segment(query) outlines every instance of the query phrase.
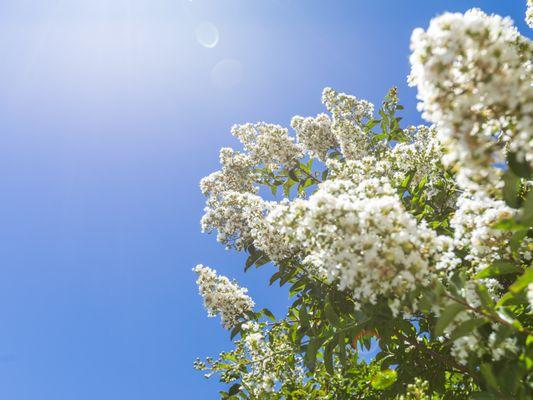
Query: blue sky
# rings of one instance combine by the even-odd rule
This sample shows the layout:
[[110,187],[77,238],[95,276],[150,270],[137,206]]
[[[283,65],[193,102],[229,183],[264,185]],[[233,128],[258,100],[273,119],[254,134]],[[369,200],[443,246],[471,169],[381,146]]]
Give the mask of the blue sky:
[[[203,200],[197,185],[200,178],[218,168],[218,148],[236,145],[228,130],[233,123],[262,120],[287,125],[294,114],[311,115],[322,111],[319,94],[325,85],[377,102],[390,86],[398,84],[408,123],[419,123],[414,90],[406,87],[410,33],[415,27],[426,26],[432,16],[447,10],[463,11],[474,6],[514,18],[520,30],[529,35],[523,19],[525,0],[463,1],[329,1],[263,0],[0,0],[0,398],[12,400],[119,400],[214,399],[219,386],[192,369],[192,360],[229,349],[228,335],[216,319],[207,319],[190,269],[200,261],[246,284],[257,303],[281,314],[287,304],[287,292],[266,285],[272,266],[242,274],[243,258],[217,244],[214,237],[200,234]],[[196,39],[197,27],[207,20],[217,28],[220,38],[214,47],[205,47]]]

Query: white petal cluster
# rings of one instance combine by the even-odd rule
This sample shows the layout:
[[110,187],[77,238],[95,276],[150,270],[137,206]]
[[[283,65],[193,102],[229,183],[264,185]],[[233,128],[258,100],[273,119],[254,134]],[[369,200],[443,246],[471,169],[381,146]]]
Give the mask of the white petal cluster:
[[358,99],[354,96],[344,93],[338,92],[331,88],[328,87],[323,90],[322,98],[322,102],[326,107],[329,112],[333,115],[334,119],[345,119],[360,122],[365,118],[372,118],[374,107],[372,103],[362,99]]
[[[473,272],[477,272],[487,267],[495,261],[501,260],[510,255],[509,242],[513,232],[491,228],[495,223],[515,216],[516,211],[508,206],[502,200],[495,200],[483,194],[473,195],[464,192],[458,200],[456,213],[449,223],[454,230],[454,239],[455,247],[460,250],[466,250],[469,254],[464,258],[471,263]],[[527,248],[530,241],[526,238],[520,252],[526,260],[531,260],[531,253]]]
[[439,237],[423,223],[417,223],[416,219],[403,209],[402,204],[386,177],[380,178],[365,178],[357,182],[341,179],[327,180],[308,200],[296,199],[287,212],[274,218],[270,214],[267,220],[271,222],[306,254],[304,262],[327,271],[330,279],[338,282],[340,289],[350,289],[355,299],[362,302],[375,302],[378,296],[401,297],[419,284],[426,284],[432,272],[438,268],[436,258],[437,252],[445,252],[451,243],[448,239]]
[[498,361],[508,352],[513,353],[517,353],[518,349],[516,342],[516,338],[507,338],[502,341],[498,341],[497,337],[495,332],[492,332],[489,336],[488,345],[494,361]]
[[232,127],[232,134],[239,139],[255,164],[259,165],[263,165],[271,169],[277,169],[280,165],[293,163],[303,156],[302,150],[300,146],[296,144],[293,137],[289,136],[287,129],[278,125],[261,122],[262,123],[237,125]]
[[472,354],[477,354],[479,358],[485,353],[479,339],[474,335],[466,335],[459,338],[454,341],[451,350],[451,355],[456,359],[458,363],[462,365],[466,365],[469,357]]
[[217,275],[216,271],[206,266],[198,265],[192,270],[198,274],[198,278],[196,282],[199,288],[199,292],[204,300],[204,305],[207,310],[210,317],[214,317],[220,313],[222,323],[226,329],[230,329],[236,325],[241,319],[246,319],[246,313],[253,310],[254,304],[253,300],[247,295],[248,290],[237,285],[237,282],[232,282],[226,277],[221,275]]
[[504,18],[494,15],[489,16],[476,8],[464,13],[446,13],[432,20],[427,31],[418,28],[412,33],[411,44],[412,53],[410,60],[412,66],[409,83],[418,87],[419,106],[425,118],[438,126],[438,131],[449,152],[444,162],[457,162],[461,168],[459,172],[468,174],[471,181],[479,184],[491,177],[492,163],[502,161],[505,144],[521,160],[533,165],[533,94],[531,61],[533,54],[533,47],[530,40],[520,35],[509,18]]
[[417,127],[413,127],[406,132],[409,136],[411,140],[407,142],[398,143],[386,154],[386,158],[389,164],[388,171],[393,182],[398,182],[405,178],[409,173],[415,173],[411,181],[413,186],[417,185],[424,177],[428,177],[428,183],[430,187],[434,184],[434,179],[439,178],[439,171],[443,171],[440,162],[443,155],[443,147],[438,139],[436,130],[432,127],[421,125]]
[[264,218],[255,218],[250,221],[252,230],[251,232],[254,242],[254,246],[258,249],[263,251],[272,261],[280,261],[288,258],[292,256],[296,256],[299,250],[296,246],[296,244],[289,241],[287,237],[280,232],[275,224],[270,223],[271,219],[276,219],[285,214],[289,210],[291,202],[285,198],[282,202],[271,202],[265,203],[268,208],[267,214],[270,219]]
[[215,205],[223,197],[224,193],[229,191],[254,193],[258,190],[254,186],[254,181],[252,171],[254,164],[251,158],[246,154],[238,152],[230,148],[221,148],[220,155],[221,170],[215,172],[204,178],[200,182],[200,188],[202,192],[208,199],[208,204]]
[[331,127],[332,132],[340,147],[343,156],[347,159],[357,159],[368,154],[370,143],[370,136],[366,134],[362,127],[363,120],[372,118],[374,108],[373,104],[365,100],[358,99],[353,96],[337,92],[331,88],[325,88],[322,96],[322,100],[328,111],[332,114],[333,120]]
[[252,223],[259,224],[263,219],[267,204],[262,198],[257,195],[250,193],[243,193],[232,191],[227,191],[221,198],[215,206],[209,206],[205,208],[205,213],[201,220],[202,231],[208,233],[217,230],[217,240],[225,245],[229,248],[234,248],[238,250],[242,250],[254,240]]
[[[242,325],[244,346],[248,354],[250,362],[248,371],[242,377],[242,381],[245,387],[257,398],[265,399],[270,397],[271,392],[275,389],[276,382],[290,380],[299,381],[303,381],[303,370],[300,366],[302,362],[301,358],[295,354],[285,337],[279,335],[275,328],[267,334],[257,322],[248,322]],[[291,365],[289,369],[279,367]]]
[[319,158],[320,160],[325,161],[329,150],[336,148],[339,146],[337,139],[332,131],[332,122],[328,115],[324,114],[320,114],[315,117],[309,117],[305,118],[300,116],[293,117],[291,124],[292,128],[296,131],[298,143],[300,143],[310,154],[313,157]]

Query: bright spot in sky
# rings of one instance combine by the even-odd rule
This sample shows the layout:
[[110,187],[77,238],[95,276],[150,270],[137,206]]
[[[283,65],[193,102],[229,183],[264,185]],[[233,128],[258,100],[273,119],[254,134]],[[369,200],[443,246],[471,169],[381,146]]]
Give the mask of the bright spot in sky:
[[224,59],[217,63],[213,68],[211,73],[211,77],[214,84],[219,87],[224,89],[232,87],[236,85],[242,81],[243,75],[244,70],[242,65],[239,61],[232,59]]
[[199,43],[203,46],[207,48],[212,48],[216,46],[219,40],[219,33],[217,27],[210,22],[203,22],[197,26],[195,30],[196,37]]

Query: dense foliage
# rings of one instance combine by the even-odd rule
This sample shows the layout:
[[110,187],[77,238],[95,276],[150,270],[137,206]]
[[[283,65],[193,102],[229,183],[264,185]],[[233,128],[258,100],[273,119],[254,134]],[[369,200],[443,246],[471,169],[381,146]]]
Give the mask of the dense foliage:
[[[462,14],[447,13],[431,21],[428,29],[413,31],[410,84],[418,88],[419,107],[430,126],[402,127],[401,109],[395,88],[389,91],[377,113],[371,103],[326,87],[322,97],[327,113],[312,117],[294,117],[291,124],[296,136],[281,126],[263,123],[234,126],[232,132],[244,146],[242,151],[226,148],[220,152],[221,169],[202,180],[201,189],[208,199],[202,225],[204,232],[216,231],[221,244],[248,254],[245,270],[271,264],[276,267],[269,284],[288,285],[292,303],[284,317],[278,319],[267,309],[258,310],[244,288],[204,266],[196,266],[199,289],[211,317],[219,313],[235,344],[233,350],[194,364],[208,376],[215,374],[227,385],[220,398],[229,399],[533,399],[533,189],[533,118],[532,41],[520,35],[509,20],[474,9]],[[373,345],[377,349],[371,358],[361,354]],[[531,1],[527,19],[531,24]]]

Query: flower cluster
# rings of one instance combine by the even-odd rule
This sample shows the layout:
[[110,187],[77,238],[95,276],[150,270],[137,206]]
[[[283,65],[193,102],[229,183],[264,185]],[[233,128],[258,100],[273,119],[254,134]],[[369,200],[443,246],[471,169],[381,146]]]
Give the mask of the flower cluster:
[[362,99],[358,99],[354,96],[344,93],[340,93],[331,88],[328,87],[323,90],[322,98],[322,102],[326,107],[329,112],[333,115],[334,119],[344,119],[351,120],[354,122],[360,122],[365,118],[372,118],[374,107],[372,103]]
[[250,229],[249,222],[250,218],[260,217],[263,209],[262,199],[256,195],[257,189],[254,185],[254,177],[253,172],[254,162],[248,154],[238,152],[230,148],[221,148],[220,155],[221,170],[217,171],[202,179],[200,183],[201,191],[207,198],[205,213],[201,221],[202,232],[218,231],[217,239],[226,246],[241,249],[250,241]]
[[237,125],[232,127],[232,134],[240,140],[249,155],[256,165],[262,165],[270,169],[276,169],[281,165],[286,164],[290,165],[303,156],[302,151],[299,145],[295,143],[294,138],[289,135],[287,129],[278,125],[261,122],[262,123]]
[[258,222],[263,219],[266,205],[265,201],[260,197],[251,193],[243,193],[232,191],[227,191],[215,207],[206,207],[204,215],[201,220],[202,231],[209,233],[215,230],[217,231],[217,240],[230,248],[241,250],[253,242],[252,228],[252,222]]
[[247,373],[243,375],[242,380],[244,384],[252,393],[257,398],[268,398],[269,393],[273,392],[275,383],[281,380],[289,379],[294,380],[303,379],[301,373],[302,369],[297,366],[289,370],[289,376],[285,376],[288,372],[276,366],[287,364],[288,359],[293,359],[293,361],[298,361],[292,349],[277,328],[268,333],[269,339],[258,322],[248,322],[243,325],[243,343],[247,353],[251,362]]
[[199,292],[204,300],[204,305],[207,310],[210,318],[220,314],[222,323],[226,329],[230,329],[236,325],[241,319],[246,319],[246,314],[253,310],[254,304],[253,300],[247,295],[247,289],[238,286],[235,282],[231,282],[227,277],[221,275],[217,275],[216,271],[206,266],[198,265],[192,270],[198,274],[198,278],[196,282],[199,288]]
[[447,145],[449,154],[444,158],[444,162],[457,162],[460,167],[459,173],[466,175],[469,183],[486,184],[490,179],[494,169],[492,164],[503,160],[505,145],[516,155],[517,159],[533,165],[533,133],[532,129],[533,95],[531,59],[533,55],[533,47],[530,40],[520,35],[509,18],[504,18],[494,15],[489,16],[476,8],[463,13],[447,13],[432,20],[427,31],[418,28],[412,33],[411,44],[412,54],[410,58],[412,67],[409,83],[418,87],[419,106],[424,118],[436,124],[443,143]]
[[[413,174],[411,181],[412,185],[418,185],[423,178],[427,178],[430,189],[433,189],[434,181],[440,177],[442,169],[440,164],[443,153],[443,149],[442,145],[438,139],[436,130],[434,128],[422,125],[415,127],[411,127],[405,131],[410,140],[405,142],[397,143],[386,155],[389,166],[388,171],[393,182],[401,182],[409,173]],[[436,191],[432,190],[429,194],[433,194]]]
[[[478,357],[482,357],[486,355],[490,356],[495,361],[499,361],[507,354],[517,354],[516,338],[508,337],[499,341],[497,333],[500,327],[494,323],[491,327],[492,331],[489,335],[487,340],[476,330],[453,341],[451,349],[451,354],[459,364],[466,365],[470,357],[474,355]],[[468,311],[463,311],[456,316],[454,321],[447,330],[448,335],[461,324],[474,318]]]
[[287,212],[273,217],[269,215],[267,220],[277,226],[278,230],[303,251],[306,257],[304,263],[326,271],[330,279],[337,281],[340,289],[350,289],[358,302],[375,302],[380,295],[402,297],[418,284],[428,284],[431,272],[438,270],[437,253],[446,251],[451,242],[443,237],[439,237],[423,223],[417,223],[416,219],[404,210],[396,193],[386,178],[367,178],[356,181],[340,179],[328,180],[307,200],[299,199],[294,201]]
[[291,125],[296,132],[298,142],[302,144],[312,157],[316,157],[325,162],[329,150],[339,146],[337,139],[331,129],[332,122],[328,115],[324,114],[320,114],[315,117],[308,117],[306,118],[299,116],[292,117]]
[[337,92],[331,88],[325,88],[322,96],[322,100],[328,111],[332,114],[333,120],[331,128],[333,134],[339,144],[343,156],[347,159],[356,159],[367,154],[370,146],[370,136],[366,134],[362,126],[363,120],[372,118],[374,108],[373,104],[369,102],[344,93]]
[[208,204],[212,205],[216,205],[226,192],[230,191],[255,193],[257,190],[254,186],[254,181],[252,173],[252,169],[254,165],[250,157],[246,154],[240,153],[230,148],[222,148],[220,151],[220,162],[222,167],[220,171],[217,171],[204,178],[200,182],[200,188],[202,192],[208,199]]
[[[508,206],[501,200],[495,200],[483,194],[473,195],[465,193],[459,197],[455,214],[449,223],[454,230],[454,237],[455,247],[459,250],[465,250],[469,253],[464,259],[472,265],[472,272],[478,272],[493,263],[511,256],[510,241],[513,232],[491,228],[496,222],[516,216],[516,211]],[[532,241],[526,238],[519,252],[526,261],[531,261],[533,255],[527,245]]]

